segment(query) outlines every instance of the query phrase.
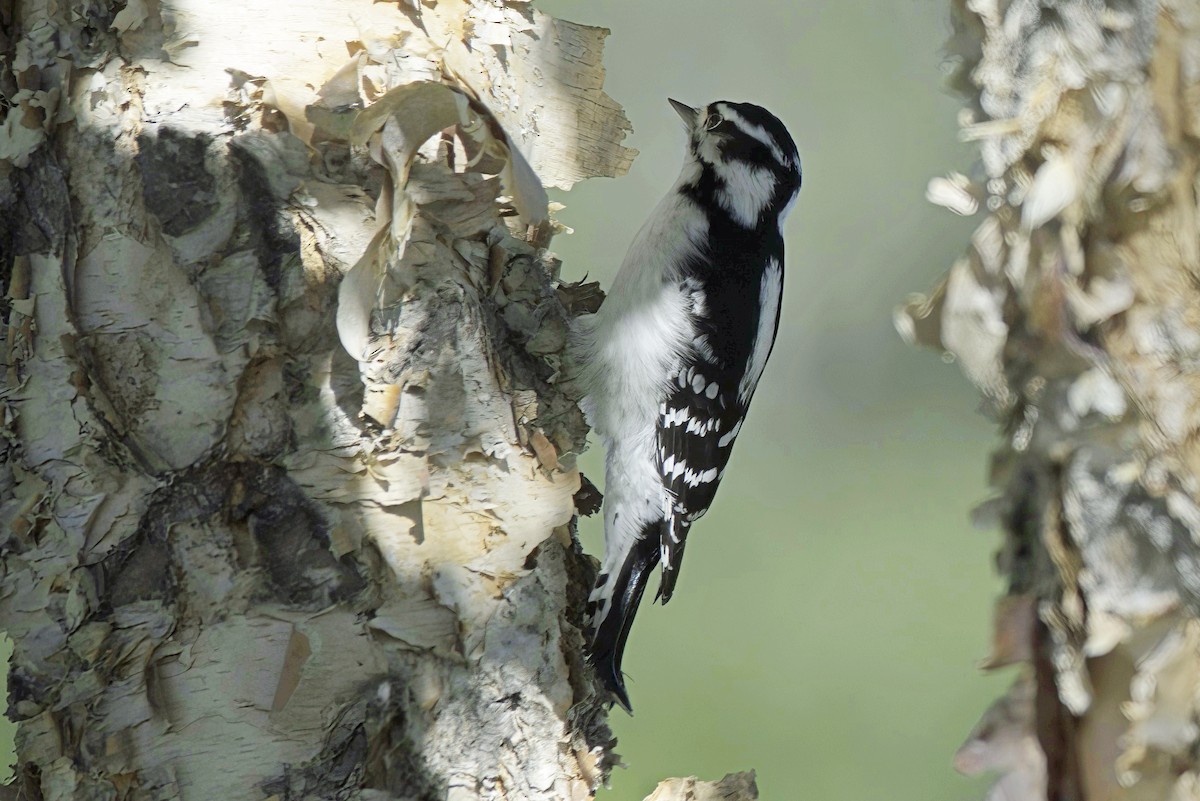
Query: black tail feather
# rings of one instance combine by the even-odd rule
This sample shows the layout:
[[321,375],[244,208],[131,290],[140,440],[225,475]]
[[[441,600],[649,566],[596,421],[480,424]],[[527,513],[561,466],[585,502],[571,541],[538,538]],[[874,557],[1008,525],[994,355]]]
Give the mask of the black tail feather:
[[601,621],[593,636],[589,659],[607,688],[622,707],[632,715],[632,710],[621,671],[621,663],[628,635],[648,581],[660,559],[661,521],[646,525],[638,542],[634,545],[621,567],[609,614]]
[[670,554],[670,564],[664,564],[661,579],[656,597],[664,606],[671,600],[678,577],[685,543],[682,541],[675,545]]

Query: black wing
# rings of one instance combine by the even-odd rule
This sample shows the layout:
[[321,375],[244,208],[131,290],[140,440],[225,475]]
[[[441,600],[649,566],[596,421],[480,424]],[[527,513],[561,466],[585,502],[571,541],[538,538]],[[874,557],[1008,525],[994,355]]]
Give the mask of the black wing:
[[704,514],[711,505],[776,334],[781,296],[782,272],[779,261],[773,261],[749,281],[712,280],[703,284],[689,278],[682,288],[691,295],[698,336],[682,358],[660,411],[658,430],[658,464],[666,494],[661,549],[662,573],[659,594],[663,603],[669,601],[675,586],[690,525]]
[[662,578],[658,593],[665,604],[672,596],[690,525],[706,512],[711,505],[731,452],[744,412],[736,397],[737,378],[710,361],[691,357],[683,365],[661,410],[658,432],[659,466],[667,496],[661,540]]

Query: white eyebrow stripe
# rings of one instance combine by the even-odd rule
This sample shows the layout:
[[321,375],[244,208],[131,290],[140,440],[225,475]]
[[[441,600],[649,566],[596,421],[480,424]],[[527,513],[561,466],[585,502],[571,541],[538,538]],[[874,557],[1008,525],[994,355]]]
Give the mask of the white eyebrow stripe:
[[782,151],[771,135],[762,126],[750,123],[736,111],[722,103],[717,106],[719,112],[723,118],[732,122],[745,133],[760,142],[769,149],[778,163],[782,165],[790,165],[790,160],[785,157]]

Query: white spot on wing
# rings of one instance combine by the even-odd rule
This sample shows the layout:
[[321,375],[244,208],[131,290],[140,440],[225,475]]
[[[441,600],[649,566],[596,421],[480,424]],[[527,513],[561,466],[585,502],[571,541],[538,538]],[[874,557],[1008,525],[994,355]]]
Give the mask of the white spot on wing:
[[727,447],[734,439],[738,434],[742,425],[742,420],[738,420],[731,430],[718,439],[718,447]]
[[709,483],[718,477],[716,468],[711,468],[707,470],[699,471],[689,469],[684,471],[683,476],[684,482],[691,487],[696,487],[703,483]]
[[669,479],[673,480],[683,473],[688,469],[685,459],[674,460],[673,457],[669,457],[673,461],[671,468],[668,470],[665,463],[663,472]]
[[750,359],[738,387],[739,398],[744,405],[748,403],[758,383],[772,348],[780,304],[782,287],[782,266],[778,260],[771,258],[765,270],[760,284],[759,307],[760,311],[758,326]]
[[689,416],[687,407],[676,408],[668,411],[663,415],[662,426],[666,428],[679,425],[683,425],[689,421]]

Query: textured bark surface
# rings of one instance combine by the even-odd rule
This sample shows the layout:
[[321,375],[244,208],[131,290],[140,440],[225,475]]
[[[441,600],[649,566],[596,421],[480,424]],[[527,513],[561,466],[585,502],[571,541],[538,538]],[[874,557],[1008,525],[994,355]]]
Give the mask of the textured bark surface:
[[964,136],[979,143],[983,163],[974,177],[955,175],[930,183],[930,198],[961,213],[986,212],[968,251],[929,298],[917,298],[898,313],[898,327],[911,339],[954,355],[1001,424],[1005,439],[993,459],[992,480],[999,494],[980,509],[980,519],[1002,525],[1005,536],[998,563],[1010,587],[996,607],[995,649],[986,666],[1022,665],[1013,689],[987,712],[956,758],[963,772],[1001,771],[993,799],[1200,799],[1200,528],[1200,205],[1200,7],[1191,0],[1100,2],[1089,0],[958,0],[951,49],[961,60],[955,81],[970,100],[961,117]]
[[581,483],[571,457],[587,431],[575,403],[557,383],[568,318],[587,291],[557,286],[545,187],[626,171],[633,154],[619,143],[630,126],[601,87],[603,30],[556,21],[519,2],[241,2],[20,0],[0,5],[0,91],[6,99],[0,133],[0,250],[3,284],[0,469],[0,624],[14,640],[8,713],[19,722],[16,788],[27,799],[576,799],[589,797],[615,760],[605,714],[582,662],[582,607],[595,570],[572,537],[573,495]]
[[718,781],[712,782],[699,781],[696,777],[681,779],[672,779],[661,782],[656,789],[645,801],[755,801],[759,798],[754,771],[730,774]]

